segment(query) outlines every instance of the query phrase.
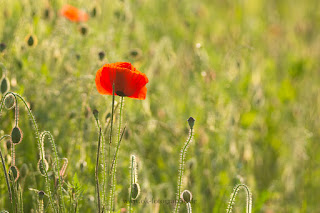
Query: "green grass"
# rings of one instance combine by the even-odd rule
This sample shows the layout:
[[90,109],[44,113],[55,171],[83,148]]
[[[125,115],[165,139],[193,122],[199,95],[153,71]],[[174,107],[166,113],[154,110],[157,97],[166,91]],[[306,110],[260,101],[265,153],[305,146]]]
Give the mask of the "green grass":
[[[125,98],[122,122],[126,129],[118,156],[118,164],[116,176],[116,211],[129,206],[122,201],[129,199],[131,153],[135,155],[140,188],[139,203],[131,205],[136,212],[172,212],[174,204],[145,204],[143,200],[174,200],[176,196],[180,151],[188,135],[187,119],[191,116],[195,118],[194,139],[187,150],[182,190],[188,189],[196,202],[192,204],[193,212],[225,212],[234,186],[238,184],[247,184],[253,195],[253,212],[319,212],[320,183],[317,179],[320,175],[320,131],[320,88],[319,62],[320,54],[320,6],[317,0],[297,1],[256,0],[220,1],[163,0],[71,1],[56,0],[46,1],[0,0],[0,42],[7,46],[0,54],[0,61],[7,69],[6,75],[10,82],[10,90],[23,96],[33,112],[41,132],[47,130],[53,134],[59,158],[67,157],[69,163],[63,183],[66,207],[71,210],[76,206],[66,198],[75,192],[78,212],[93,212],[97,210],[95,173],[98,138],[98,130],[92,111],[97,108],[101,125],[105,127],[107,114],[111,112],[112,96],[102,96],[97,92],[94,79],[96,72],[103,64],[121,61],[129,61],[149,78],[147,98],[143,101]],[[37,141],[27,110],[20,100],[19,105],[19,126],[23,133],[23,141],[16,146],[16,166],[20,171],[27,168],[27,174],[19,177],[19,185],[23,193],[23,208],[26,213],[37,209],[38,195],[37,190],[46,192],[45,179],[38,171],[39,152]],[[90,12],[95,6],[97,15],[84,24],[72,23],[60,16],[58,11],[66,2]],[[0,121],[0,137],[9,134],[14,126],[14,110],[3,109]],[[12,212],[5,177],[0,171],[0,209]],[[45,147],[47,160],[50,166],[48,173],[53,189],[52,168],[55,155],[47,141]],[[0,147],[8,171],[11,161],[11,152],[5,140],[1,140]],[[233,208],[234,212],[245,212],[246,196],[240,192]],[[37,45],[32,47],[27,46],[26,37],[30,34],[37,38]],[[79,30],[80,25],[88,28],[88,34],[82,35]],[[129,53],[136,49],[142,54],[137,57]],[[104,60],[99,60],[99,54],[102,50],[105,54]],[[48,208],[48,198],[44,196],[44,208]],[[44,12],[49,8],[50,17],[45,19]],[[180,212],[186,212],[186,205],[181,205]],[[0,66],[0,79],[5,71]]]

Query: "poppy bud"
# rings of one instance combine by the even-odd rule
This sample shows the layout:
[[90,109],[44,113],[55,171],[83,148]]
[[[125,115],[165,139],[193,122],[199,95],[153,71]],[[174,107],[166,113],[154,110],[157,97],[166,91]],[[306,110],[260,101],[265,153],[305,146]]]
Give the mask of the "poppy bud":
[[98,120],[99,114],[98,110],[94,109],[93,112],[93,114],[96,120]]
[[94,8],[92,9],[90,15],[92,16],[90,17],[95,17],[97,13],[97,11],[96,7],[92,7]]
[[84,26],[80,26],[79,30],[82,35],[85,36],[87,34],[88,30],[88,28],[87,27],[83,25]]
[[191,117],[187,120],[189,125],[190,129],[193,129],[194,124],[195,120],[193,117]]
[[21,142],[22,141],[23,135],[21,129],[19,127],[15,126],[12,130],[11,135],[11,139],[12,143],[16,145],[17,144]]
[[133,182],[131,191],[132,195],[131,193],[132,199],[133,200],[135,200],[139,197],[140,193],[140,187],[138,183],[134,183]]
[[9,171],[9,175],[11,180],[12,179],[16,182],[18,180],[19,176],[19,171],[17,167],[15,166],[10,166]]
[[105,55],[106,54],[102,51],[101,51],[97,54],[99,55],[99,59],[102,60],[104,59]]
[[13,95],[11,94],[7,96],[6,95],[4,106],[5,104],[5,108],[8,109],[8,110],[13,108],[15,103],[15,100]]
[[6,45],[4,43],[0,43],[0,52],[2,52],[6,49]]
[[105,120],[107,121],[111,116],[111,115],[110,111],[109,113],[107,113]]
[[51,19],[51,18],[53,15],[53,13],[50,7],[48,7],[44,10],[43,15],[44,19]]
[[142,55],[142,51],[139,49],[137,48],[133,48],[135,49],[130,50],[129,54],[132,58],[137,59],[139,59]]
[[35,35],[32,35],[30,34],[26,36],[25,40],[28,46],[31,47],[35,47],[37,44],[37,39]]
[[7,140],[6,142],[6,146],[7,150],[11,150],[11,146],[12,146],[11,140]]
[[38,164],[38,169],[41,174],[42,175],[44,176],[48,170],[49,168],[48,161],[47,163],[46,159],[42,160],[44,159],[39,159]]
[[43,200],[44,195],[45,195],[44,191],[39,191],[38,194],[40,200]]
[[80,161],[80,169],[83,173],[84,170],[87,166],[87,162],[86,161],[82,161],[81,163]]
[[5,77],[4,76],[1,80],[0,87],[1,93],[4,94],[9,91],[10,87],[10,85],[9,80]]
[[192,199],[192,193],[190,191],[186,190],[184,190],[181,194],[180,198],[185,202],[187,203],[191,203],[190,202]]

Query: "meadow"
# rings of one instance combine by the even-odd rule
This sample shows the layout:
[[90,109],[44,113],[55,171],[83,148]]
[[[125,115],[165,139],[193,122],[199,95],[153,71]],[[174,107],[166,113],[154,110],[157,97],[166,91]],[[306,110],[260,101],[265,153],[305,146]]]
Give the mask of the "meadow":
[[[181,191],[188,190],[192,193],[192,212],[217,213],[226,212],[234,187],[239,184],[246,184],[252,193],[252,212],[277,213],[320,212],[320,124],[319,120],[320,112],[320,5],[317,0],[294,1],[260,0],[202,0],[198,1],[184,0],[90,0],[0,0],[0,85],[1,91],[0,148],[7,173],[8,183],[1,164],[0,179],[0,211],[23,212],[98,212],[97,177],[100,182],[100,194],[103,212],[107,212],[106,203],[109,207],[111,158],[116,151],[117,138],[121,138],[116,167],[113,212],[128,212],[130,207],[135,212],[174,212],[179,170],[181,163],[181,150],[186,142],[190,142],[184,156]],[[146,100],[139,100],[125,97],[121,120],[119,112],[121,97],[116,96],[112,105],[113,96],[98,94],[95,81],[97,71],[104,65],[115,62],[129,62],[148,77]],[[76,22],[69,20],[61,14],[61,8],[67,4],[75,6],[88,14],[88,20]],[[246,193],[241,189],[232,208],[233,212],[246,212]],[[129,189],[132,184],[133,171],[139,185],[139,195],[129,208]],[[108,150],[111,122],[113,124],[111,154]],[[179,212],[189,212],[185,203],[181,203]],[[15,182],[18,173],[8,168],[14,164],[19,171],[19,177]],[[193,128],[188,121],[190,116],[195,119]],[[8,190],[14,195],[11,203]],[[17,142],[12,153],[13,139]],[[98,144],[100,158],[97,163]],[[118,131],[119,120],[122,127]],[[48,170],[44,169],[47,161]]]

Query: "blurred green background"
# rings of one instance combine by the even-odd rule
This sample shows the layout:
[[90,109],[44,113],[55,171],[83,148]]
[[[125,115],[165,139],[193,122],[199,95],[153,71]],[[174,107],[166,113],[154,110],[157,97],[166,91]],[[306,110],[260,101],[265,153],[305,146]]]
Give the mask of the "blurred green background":
[[[141,188],[140,199],[175,200],[180,150],[188,135],[187,119],[192,115],[195,119],[195,137],[188,150],[182,189],[189,189],[196,201],[193,205],[193,212],[225,212],[233,186],[239,183],[247,183],[253,194],[253,212],[320,212],[320,147],[319,142],[320,84],[320,3],[316,0],[297,1],[257,0],[203,0],[199,1],[183,0],[117,0],[113,1],[85,0],[74,1],[51,0],[0,0],[0,43],[7,45],[0,53],[0,60],[7,68],[12,91],[21,94],[28,102],[37,120],[40,129],[51,131],[54,135],[60,156],[69,160],[65,182],[80,185],[83,191],[79,203],[80,212],[96,212],[94,172],[98,135],[92,111],[96,108],[100,113],[101,122],[105,124],[107,115],[111,110],[111,96],[101,96],[95,88],[95,73],[103,64],[121,61],[129,61],[149,78],[147,98],[143,101],[125,98],[123,123],[128,127],[119,154],[117,173],[117,210],[127,207],[123,200],[128,199],[130,154],[137,154],[138,177]],[[36,207],[36,194],[28,188],[44,190],[44,181],[37,170],[38,154],[36,141],[27,112],[20,103],[19,126],[24,134],[23,141],[16,148],[16,164],[19,169],[25,164],[29,172],[27,176],[19,180],[23,190],[25,212],[29,212]],[[91,18],[85,23],[73,23],[58,14],[60,9],[66,3],[71,4],[88,12]],[[135,212],[171,212],[174,206],[162,204],[134,204]],[[4,110],[0,122],[1,135],[10,133],[14,123],[14,110]],[[3,172],[0,171],[0,209],[10,209]],[[245,212],[245,196],[240,192],[234,208],[234,212]],[[10,153],[3,141],[0,146],[6,160],[6,166],[10,165]],[[30,35],[38,42],[30,47],[26,41]],[[51,154],[49,142],[46,147],[49,163]],[[103,51],[105,55],[101,61],[98,53]],[[183,204],[180,212],[187,212]]]

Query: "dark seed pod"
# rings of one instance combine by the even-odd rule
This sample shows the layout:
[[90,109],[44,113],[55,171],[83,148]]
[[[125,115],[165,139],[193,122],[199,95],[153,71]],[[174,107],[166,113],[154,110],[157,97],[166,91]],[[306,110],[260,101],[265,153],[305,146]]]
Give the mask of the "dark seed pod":
[[43,200],[45,194],[44,191],[39,191],[38,194],[40,200]]
[[83,25],[79,27],[80,34],[81,33],[84,37],[88,32],[88,28],[85,26]]
[[99,59],[102,60],[104,59],[105,55],[106,54],[102,51],[101,51],[97,54],[99,55]]
[[49,7],[48,7],[43,11],[43,15],[44,19],[51,19],[53,15],[52,9]]
[[10,166],[9,171],[9,173],[10,179],[15,181],[16,182],[18,180],[19,176],[19,171],[17,167],[15,166]]
[[37,39],[35,35],[34,35],[28,34],[30,35],[27,35],[25,39],[28,46],[31,47],[35,47],[37,44]]
[[0,43],[0,52],[4,52],[4,51],[6,48],[6,44],[4,43]]
[[99,114],[98,110],[94,109],[93,112],[93,114],[96,120],[98,120]]
[[111,113],[109,112],[106,116],[105,120],[106,118],[106,122],[111,116]]
[[0,89],[2,94],[4,94],[10,90],[10,85],[9,80],[5,77],[4,76],[1,80],[0,85]]
[[95,7],[93,7],[90,14],[92,16],[90,17],[95,17],[97,14],[97,8]]
[[15,104],[15,99],[13,95],[11,94],[7,96],[4,103],[5,107],[5,108],[9,110],[13,108]]
[[187,120],[189,125],[190,129],[194,129],[193,128],[195,122],[195,119],[192,117],[191,117]]
[[185,202],[188,203],[190,203],[192,199],[192,193],[188,190],[184,190],[181,194],[180,198]]
[[11,140],[7,140],[6,143],[6,147],[8,151],[11,150],[12,143]]
[[45,158],[44,160],[40,159],[38,162],[38,169],[41,174],[41,175],[45,176],[46,172],[48,171],[49,167],[47,160]]
[[140,193],[140,187],[138,183],[134,183],[133,185],[132,183],[132,200],[135,200],[139,197]]
[[22,141],[23,135],[23,134],[20,128],[16,126],[12,129],[11,135],[11,139],[12,143],[16,145],[17,144],[18,144]]
[[131,50],[130,51],[129,53],[130,57],[131,57],[135,59],[138,59],[142,57],[142,51],[140,49],[136,48],[135,48]]
[[79,60],[80,60],[81,56],[80,58],[80,54],[76,54],[76,59]]

